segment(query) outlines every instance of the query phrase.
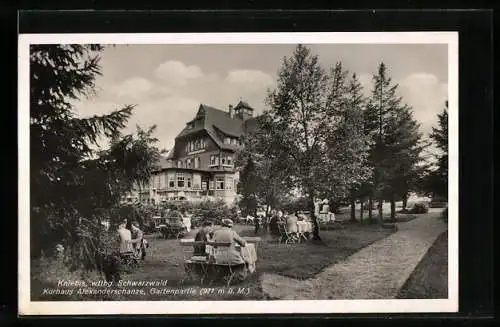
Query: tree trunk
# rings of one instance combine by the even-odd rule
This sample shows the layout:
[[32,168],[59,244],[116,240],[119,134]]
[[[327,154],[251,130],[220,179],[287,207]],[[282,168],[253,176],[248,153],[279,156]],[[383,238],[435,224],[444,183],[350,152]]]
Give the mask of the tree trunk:
[[378,219],[380,224],[383,224],[383,201],[384,200],[380,199],[378,201]]
[[357,221],[356,220],[355,211],[355,198],[353,197],[351,197],[350,204],[351,209],[350,212],[350,220],[353,222]]
[[364,199],[361,199],[360,202],[360,223],[362,224],[363,222],[364,208],[363,209],[364,203]]
[[319,226],[317,218],[314,211],[314,196],[312,192],[309,192],[309,210],[311,213],[312,220],[313,226],[313,235],[312,239],[316,241],[321,241],[321,238],[319,234]]
[[372,222],[373,220],[373,209],[372,211],[373,203],[373,199],[372,195],[370,195],[368,201],[368,213],[369,221]]
[[408,198],[408,193],[405,193],[402,200],[402,209],[405,210],[406,210]]
[[391,212],[390,213],[390,218],[392,222],[395,222],[396,220],[396,208],[395,199],[395,195],[393,192],[391,195],[390,208]]

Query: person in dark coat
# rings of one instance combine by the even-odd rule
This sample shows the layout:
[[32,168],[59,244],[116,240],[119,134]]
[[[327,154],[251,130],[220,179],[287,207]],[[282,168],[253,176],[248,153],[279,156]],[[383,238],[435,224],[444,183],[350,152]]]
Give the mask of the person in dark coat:
[[[212,229],[213,223],[207,220],[203,222],[202,226],[195,236],[195,242],[203,242],[205,243],[209,241],[211,237],[212,233]],[[195,244],[194,247],[194,251],[193,255],[196,256],[209,256],[206,252],[206,245],[204,244]]]

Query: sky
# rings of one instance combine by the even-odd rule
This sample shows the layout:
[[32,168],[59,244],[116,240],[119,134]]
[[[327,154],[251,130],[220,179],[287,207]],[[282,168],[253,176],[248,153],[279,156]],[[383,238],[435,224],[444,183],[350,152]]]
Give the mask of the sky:
[[[155,136],[159,139],[159,148],[172,149],[176,135],[184,128],[186,122],[194,117],[201,103],[224,110],[242,100],[254,107],[257,114],[264,110],[267,91],[276,85],[277,73],[283,58],[292,54],[296,45],[291,44],[185,45],[163,45],[119,45],[106,47],[101,56],[102,75],[96,79],[97,92],[93,97],[76,102],[75,109],[81,117],[99,114],[105,114],[129,104],[136,105],[125,132],[134,132],[136,125],[146,128],[154,124],[158,126]],[[426,136],[437,123],[437,114],[443,110],[448,94],[448,61],[447,44],[306,44],[318,57],[321,64],[326,70],[339,61],[349,72],[357,74],[367,94],[371,91],[371,82],[380,62],[384,62],[393,81],[399,84],[398,94],[403,97],[403,101],[413,107],[415,118],[421,123],[421,132]]]

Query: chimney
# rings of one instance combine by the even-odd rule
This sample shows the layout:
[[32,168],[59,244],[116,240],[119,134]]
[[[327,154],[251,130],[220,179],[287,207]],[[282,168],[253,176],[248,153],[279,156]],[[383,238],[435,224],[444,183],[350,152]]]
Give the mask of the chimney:
[[232,119],[234,116],[233,106],[230,104],[229,107],[229,114]]

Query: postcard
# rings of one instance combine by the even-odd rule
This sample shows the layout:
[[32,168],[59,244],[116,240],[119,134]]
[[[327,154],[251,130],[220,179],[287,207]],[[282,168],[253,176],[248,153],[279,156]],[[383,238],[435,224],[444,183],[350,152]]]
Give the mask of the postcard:
[[458,312],[458,32],[355,33],[58,34],[19,34],[19,245],[19,315],[210,314]]

